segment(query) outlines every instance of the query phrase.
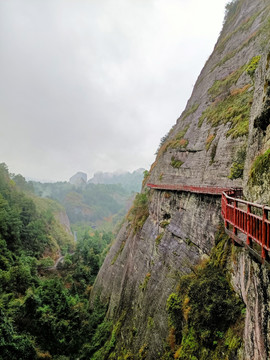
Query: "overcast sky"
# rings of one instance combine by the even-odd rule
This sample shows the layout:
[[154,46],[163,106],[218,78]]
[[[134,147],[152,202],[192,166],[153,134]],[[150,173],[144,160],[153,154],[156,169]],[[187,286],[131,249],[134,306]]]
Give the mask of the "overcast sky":
[[166,134],[184,109],[200,71],[212,51],[222,26],[226,0],[0,0],[0,117],[1,125],[0,162],[5,162],[11,171],[35,179],[67,180],[78,171],[86,172],[90,178],[97,171],[113,171],[119,169],[132,171],[141,167],[148,169],[154,160],[154,154],[162,137]]

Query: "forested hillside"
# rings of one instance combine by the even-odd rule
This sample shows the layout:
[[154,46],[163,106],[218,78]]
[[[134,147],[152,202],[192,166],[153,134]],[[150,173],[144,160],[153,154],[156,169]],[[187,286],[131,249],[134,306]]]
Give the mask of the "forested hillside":
[[[61,205],[52,200],[38,198],[33,195],[31,187],[22,176],[9,174],[6,164],[0,164],[0,326],[0,359],[7,360],[30,359],[86,359],[96,345],[95,333],[97,324],[101,322],[105,314],[105,308],[99,304],[97,298],[94,311],[89,309],[88,300],[90,291],[104,256],[104,250],[112,240],[112,233],[86,232],[81,235],[81,239],[75,244],[72,236],[66,225],[59,221],[59,213],[66,214]],[[62,262],[55,268],[54,263],[61,254],[65,255]]]
[[99,228],[104,228],[112,230],[125,214],[130,206],[134,197],[134,191],[127,188],[121,184],[98,184],[90,183],[79,186],[71,185],[73,184],[67,182],[47,183],[31,182],[36,194],[43,197],[54,199],[61,203],[65,208],[72,226],[74,224],[77,229],[78,225],[84,224]]

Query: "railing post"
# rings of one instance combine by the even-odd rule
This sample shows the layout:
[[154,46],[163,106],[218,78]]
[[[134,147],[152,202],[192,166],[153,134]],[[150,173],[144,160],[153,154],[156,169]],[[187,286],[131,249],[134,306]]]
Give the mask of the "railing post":
[[237,229],[235,225],[236,225],[236,213],[237,201],[238,200],[234,199],[234,217],[233,232],[236,236],[237,234]]
[[251,206],[249,203],[247,206],[247,236],[246,243],[249,247],[251,245],[250,230],[250,218]]
[[262,254],[261,254],[263,261],[266,257],[266,252],[265,248],[266,238],[266,224],[265,219],[266,221],[267,216],[265,208],[265,206],[263,206],[262,211],[263,209],[262,226]]
[[228,220],[227,212],[228,204],[228,200],[226,196],[224,195],[223,195],[225,199],[225,228],[228,229],[228,225],[227,218]]

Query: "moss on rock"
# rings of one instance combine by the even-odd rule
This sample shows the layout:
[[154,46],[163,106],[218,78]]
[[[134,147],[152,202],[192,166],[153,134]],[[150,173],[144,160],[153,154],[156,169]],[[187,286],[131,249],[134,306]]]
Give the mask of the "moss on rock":
[[246,144],[245,146],[240,148],[237,152],[233,160],[233,163],[231,168],[230,171],[229,179],[233,180],[234,179],[243,178],[243,174],[245,161],[246,157]]
[[216,243],[209,260],[202,263],[193,269],[191,274],[181,277],[177,291],[169,296],[167,303],[167,309],[169,317],[169,324],[174,330],[174,346],[169,346],[163,358],[179,359],[184,360],[196,359],[215,360],[223,358],[230,359],[235,356],[242,343],[243,318],[244,306],[242,302],[233,291],[229,281],[229,274],[226,269],[226,264],[227,260],[230,255],[230,246],[227,237],[221,229],[217,234]]
[[253,185],[259,185],[259,186],[264,184],[264,175],[269,174],[270,166],[270,149],[269,149],[260,155],[255,159],[252,165],[249,176],[249,184]]
[[261,56],[257,56],[253,57],[248,66],[246,70],[247,73],[253,80],[254,74],[258,66],[259,62],[261,58]]
[[145,193],[138,193],[136,196],[132,206],[127,215],[127,218],[133,228],[135,233],[141,229],[149,215],[148,202],[148,192],[143,192]]
[[175,158],[176,157],[172,156],[171,159],[170,165],[175,168],[179,169],[183,164],[184,162]]
[[199,120],[198,126],[201,127],[205,119],[206,121],[212,125],[212,127],[216,127],[221,124],[231,123],[230,130],[227,131],[226,136],[230,136],[234,138],[247,135],[249,128],[249,122],[250,110],[253,98],[253,92],[248,91],[248,87],[244,87],[242,92],[239,92],[235,94],[231,94],[222,101],[217,101],[210,105],[203,113]]

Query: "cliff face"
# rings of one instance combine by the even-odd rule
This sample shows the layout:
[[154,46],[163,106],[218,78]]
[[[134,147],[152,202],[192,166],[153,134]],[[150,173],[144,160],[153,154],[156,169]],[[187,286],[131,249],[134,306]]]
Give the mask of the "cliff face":
[[63,208],[63,210],[56,213],[55,216],[56,218],[63,227],[68,234],[73,236],[71,229],[71,227],[70,222],[65,210]]
[[[201,257],[210,253],[217,225],[219,221],[219,215],[216,210],[219,206],[219,200],[208,196],[199,196],[166,192],[152,192],[150,203],[149,216],[142,229],[134,235],[133,229],[127,223],[123,226],[100,271],[92,293],[92,300],[101,290],[101,298],[105,301],[109,301],[108,316],[116,320],[125,314],[125,320],[122,324],[121,332],[125,346],[134,353],[138,353],[143,345],[147,343],[149,359],[158,358],[158,353],[162,353],[163,341],[167,337],[168,327],[166,308],[166,302],[168,297],[177,284],[179,277],[190,272],[191,266],[197,263]],[[194,226],[195,232],[191,231]],[[169,225],[165,225],[170,221]]]
[[[147,193],[131,211],[107,257],[100,271],[91,295],[92,301],[98,294],[108,305],[108,317],[118,324],[116,349],[110,358],[114,359],[120,354],[132,353],[134,358],[157,359],[161,357],[168,332],[168,315],[166,311],[166,301],[177,285],[182,276],[191,272],[193,266],[209,256],[220,221],[220,196],[161,190],[146,190],[146,183],[158,184],[231,187],[241,185],[248,200],[270,203],[269,179],[270,111],[270,48],[269,44],[270,24],[270,3],[265,0],[239,0],[230,4],[224,26],[214,50],[198,78],[194,90],[185,110],[162,142],[156,160],[144,182],[143,191]],[[235,291],[243,300],[246,306],[244,341],[242,349],[235,358],[240,359],[269,359],[270,323],[268,307],[270,293],[268,269],[263,265],[256,263],[244,249],[239,249],[234,256],[234,261],[227,264],[232,274],[232,283]]]

